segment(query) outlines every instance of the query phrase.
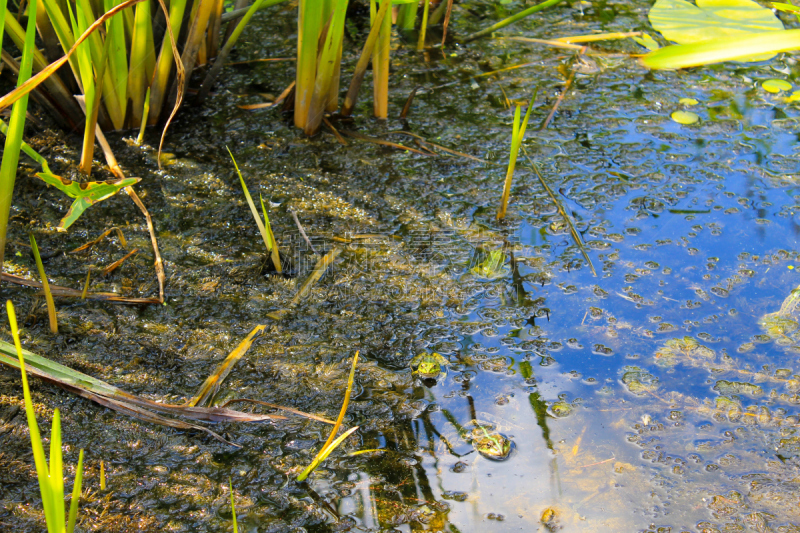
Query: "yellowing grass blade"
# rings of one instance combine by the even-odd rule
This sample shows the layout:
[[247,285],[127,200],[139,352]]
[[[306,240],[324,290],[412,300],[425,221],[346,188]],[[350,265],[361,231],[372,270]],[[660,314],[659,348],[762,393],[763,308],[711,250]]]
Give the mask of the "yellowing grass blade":
[[248,351],[257,335],[265,329],[266,325],[259,325],[253,329],[250,333],[226,358],[219,366],[215,372],[209,376],[201,386],[197,394],[190,401],[185,404],[188,406],[196,406],[201,405],[217,392],[219,386],[240,359]]

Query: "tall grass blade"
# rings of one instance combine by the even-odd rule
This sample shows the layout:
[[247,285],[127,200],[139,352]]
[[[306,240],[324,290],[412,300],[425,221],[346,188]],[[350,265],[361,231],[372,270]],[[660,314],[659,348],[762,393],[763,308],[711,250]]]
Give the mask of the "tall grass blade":
[[[0,272],[3,268],[5,247],[7,235],[7,228],[17,169],[22,142],[28,100],[27,93],[13,107],[10,119],[0,167]],[[19,87],[30,78],[32,70],[33,52],[36,48],[35,43],[35,25],[38,0],[31,0],[28,9],[28,20],[17,86]],[[5,16],[9,15],[7,10]]]
[[423,13],[421,22],[420,26],[419,35],[417,46],[417,50],[420,51],[424,50],[425,46],[425,41],[428,23],[430,2],[429,0],[423,0],[424,4],[423,9]]
[[[260,193],[260,202],[264,219],[264,223],[270,243],[270,255],[273,265],[281,265],[278,245],[271,228],[271,226],[266,208],[263,199],[263,197]],[[279,274],[281,271],[279,268],[278,270]]]
[[353,77],[343,104],[341,112],[342,116],[350,116],[356,104],[357,97],[377,41],[386,16],[391,7],[391,0],[382,0],[376,16],[372,21],[372,25],[363,49],[356,66]]
[[56,312],[52,293],[49,286],[49,282],[45,273],[37,244],[33,234],[31,233],[29,237],[32,249],[39,274],[42,281],[43,290],[45,295],[47,306],[49,320],[50,330],[53,334],[58,334],[58,328]]
[[[319,52],[315,82],[312,96],[307,113],[307,120],[303,131],[308,135],[313,135],[318,131],[321,125],[324,113],[329,104],[333,101],[334,108],[338,107],[338,98],[334,92],[334,78],[338,77],[338,70],[336,66],[341,57],[341,52],[345,17],[347,8],[348,0],[334,0],[332,15],[330,19],[322,48]],[[338,93],[338,78],[335,87]]]
[[322,14],[318,2],[311,0],[299,0],[298,7],[298,31],[296,73],[296,82],[294,120],[295,126],[305,130],[314,89],[316,77],[319,38],[322,27]]
[[337,440],[336,435],[341,425],[347,409],[352,391],[359,352],[356,350],[353,360],[343,403],[341,410],[328,438],[312,462],[297,478],[298,481],[304,481],[311,472],[350,434],[359,428],[357,427],[352,428],[342,435]]
[[520,146],[523,140],[534,102],[538,92],[538,87],[532,97],[525,115],[524,119],[520,125],[520,106],[516,107],[513,126],[509,162],[504,184],[504,188],[501,199],[501,204],[496,217],[499,220],[505,219],[512,181]]
[[[169,21],[168,32],[165,32],[158,58],[155,75],[151,87],[151,101],[148,125],[153,125],[158,121],[169,86],[173,63],[180,62],[177,58],[177,49],[171,50],[172,42],[177,41],[180,35],[184,13],[187,4],[186,0],[172,0],[170,4],[168,13],[165,13]],[[183,68],[182,63],[179,68]]]
[[147,124],[147,118],[149,115],[150,99],[150,95],[151,89],[148,87],[145,95],[143,111],[140,124],[140,130],[136,140],[136,145],[141,145],[143,141]]
[[131,40],[130,65],[128,80],[128,91],[132,106],[132,114],[131,121],[133,125],[139,125],[143,120],[144,101],[146,92],[152,78],[155,67],[155,54],[154,50],[151,5],[150,0],[146,0],[136,6],[133,33]]
[[[391,37],[391,17],[384,17],[380,26],[380,30],[373,54],[372,62],[373,68],[373,106],[374,116],[379,119],[386,119],[388,116],[388,91]],[[371,11],[373,15],[373,21],[375,18],[375,3],[371,2]]]

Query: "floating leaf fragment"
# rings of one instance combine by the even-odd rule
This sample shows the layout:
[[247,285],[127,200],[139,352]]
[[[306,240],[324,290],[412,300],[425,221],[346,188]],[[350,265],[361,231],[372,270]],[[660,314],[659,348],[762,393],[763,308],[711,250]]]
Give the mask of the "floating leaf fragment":
[[693,98],[684,97],[679,100],[680,105],[692,106],[696,105],[700,102],[699,101]]
[[771,93],[778,93],[782,91],[788,91],[792,90],[792,84],[784,80],[778,79],[769,79],[762,82],[762,87],[767,91]]
[[672,113],[671,116],[672,120],[680,124],[688,125],[693,124],[699,121],[699,117],[696,113],[685,111],[679,110]]
[[640,36],[635,36],[631,37],[636,43],[651,51],[656,50],[660,47],[659,43],[652,37],[648,34],[644,33]]

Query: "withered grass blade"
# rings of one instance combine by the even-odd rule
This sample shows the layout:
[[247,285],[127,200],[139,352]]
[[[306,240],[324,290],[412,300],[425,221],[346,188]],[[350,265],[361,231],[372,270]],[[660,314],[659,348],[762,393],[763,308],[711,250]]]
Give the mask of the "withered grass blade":
[[255,337],[265,329],[266,325],[258,325],[247,336],[226,358],[210,376],[203,383],[195,396],[185,404],[188,406],[201,406],[215,394],[217,393],[222,382],[227,376],[239,360],[242,358],[252,345]]

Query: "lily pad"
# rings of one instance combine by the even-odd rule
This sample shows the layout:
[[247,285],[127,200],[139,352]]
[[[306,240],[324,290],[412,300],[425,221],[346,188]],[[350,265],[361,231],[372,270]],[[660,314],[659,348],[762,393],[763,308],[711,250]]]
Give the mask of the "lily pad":
[[760,32],[783,30],[784,26],[771,10],[749,0],[697,0],[697,5],[683,0],[658,0],[649,13],[649,19],[654,28],[660,32],[666,39],[682,44],[690,44],[723,37],[731,37]]
[[769,79],[762,82],[762,87],[767,91],[773,93],[778,93],[782,91],[790,91],[792,88],[792,84],[784,80],[778,79]]
[[693,124],[699,121],[699,116],[692,112],[678,110],[672,113],[671,116],[672,120],[676,122],[681,124],[688,125]]
[[680,104],[688,106],[693,106],[698,104],[699,103],[697,99],[692,98],[684,97],[686,98],[681,98],[679,101]]

